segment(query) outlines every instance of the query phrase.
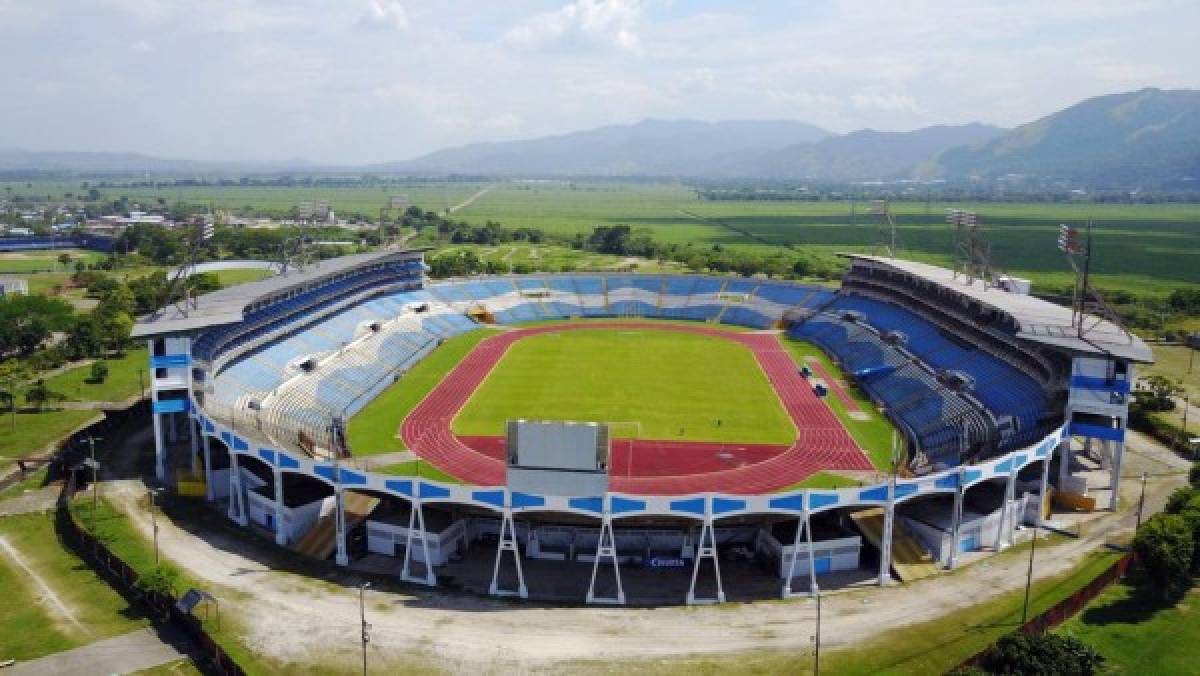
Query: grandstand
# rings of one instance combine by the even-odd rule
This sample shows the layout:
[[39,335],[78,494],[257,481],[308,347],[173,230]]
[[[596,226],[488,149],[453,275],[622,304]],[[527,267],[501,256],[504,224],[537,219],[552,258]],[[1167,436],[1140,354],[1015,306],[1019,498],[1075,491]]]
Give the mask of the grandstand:
[[[783,281],[693,275],[549,274],[428,281],[420,250],[352,255],[205,296],[195,308],[170,307],[138,321],[134,333],[150,342],[157,474],[166,481],[175,465],[203,473],[208,499],[224,501],[231,519],[273,531],[280,545],[319,540],[340,565],[369,551],[404,557],[401,578],[435,584],[432,568],[417,576],[411,565],[453,566],[451,555],[480,540],[499,543],[489,589],[498,590],[500,552],[514,552],[519,580],[522,557],[588,562],[679,561],[695,567],[722,548],[739,548],[773,561],[789,595],[792,576],[857,568],[863,551],[876,557],[881,582],[911,563],[926,575],[938,565],[953,567],[957,552],[1011,544],[1017,524],[1035,516],[1048,487],[1050,461],[1058,453],[1058,491],[1080,494],[1087,488],[1071,475],[1071,435],[1095,442],[1112,470],[1111,500],[1115,503],[1133,365],[1151,360],[1144,343],[1101,321],[1085,341],[1073,332],[1068,308],[957,277],[950,270],[894,259],[854,255],[840,290]],[[485,323],[508,325],[579,318],[684,320],[663,329],[711,333],[746,345],[767,375],[798,431],[789,447],[747,449],[757,458],[745,468],[652,477],[610,477],[609,492],[595,496],[531,495],[506,487],[502,460],[453,436],[449,422],[509,345],[529,333],[606,325],[581,322],[512,330],[481,342],[411,413],[400,429],[409,450],[465,483],[373,473],[355,463],[340,431],[342,424],[448,338],[478,330]],[[889,483],[838,490],[786,488],[820,469],[871,469],[860,450],[768,329],[819,345],[907,436],[907,466]],[[800,533],[816,530],[825,540],[803,546]],[[760,330],[748,333],[718,331],[721,324]],[[695,574],[686,599],[697,601]],[[586,599],[596,599],[594,571]]]

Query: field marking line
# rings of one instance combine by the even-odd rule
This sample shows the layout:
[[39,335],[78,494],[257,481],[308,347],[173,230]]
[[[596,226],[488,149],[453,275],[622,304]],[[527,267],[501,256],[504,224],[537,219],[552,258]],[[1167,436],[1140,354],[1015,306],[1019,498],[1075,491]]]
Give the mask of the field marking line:
[[5,537],[0,536],[0,547],[12,560],[41,590],[43,599],[48,600],[55,610],[77,628],[83,634],[90,635],[90,631],[82,625],[64,602],[58,596],[45,580],[36,573],[24,560],[20,553],[9,543]]

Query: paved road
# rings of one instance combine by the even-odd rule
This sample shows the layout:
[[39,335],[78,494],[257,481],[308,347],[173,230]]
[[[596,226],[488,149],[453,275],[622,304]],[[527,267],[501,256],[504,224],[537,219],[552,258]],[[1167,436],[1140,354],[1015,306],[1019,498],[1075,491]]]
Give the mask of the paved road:
[[187,644],[179,633],[165,630],[161,633],[152,628],[147,628],[34,660],[19,663],[0,672],[7,676],[40,676],[44,674],[54,674],[58,676],[101,676],[111,674],[127,673],[153,667],[186,657]]
[[61,488],[55,484],[43,488],[25,493],[18,496],[0,501],[0,517],[35,512],[46,511],[54,508]]

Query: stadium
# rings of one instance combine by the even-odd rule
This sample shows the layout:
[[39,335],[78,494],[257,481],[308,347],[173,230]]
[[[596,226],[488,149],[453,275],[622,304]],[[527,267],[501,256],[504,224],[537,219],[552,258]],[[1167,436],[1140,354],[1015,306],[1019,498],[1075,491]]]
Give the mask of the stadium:
[[[1023,279],[985,280],[954,270],[888,257],[847,254],[850,266],[839,288],[772,280],[698,275],[544,274],[429,281],[422,250],[348,255],[171,306],[138,321],[133,332],[150,346],[157,477],[179,491],[215,502],[234,521],[304,555],[416,582],[498,595],[587,603],[701,603],[807,594],[816,588],[914,579],[952,568],[964,557],[1009,547],[1026,525],[1041,525],[1051,503],[1116,507],[1129,395],[1136,365],[1153,360],[1148,346],[1116,324],[1031,296]],[[1110,472],[1109,487],[1090,490],[1077,471],[1076,453]],[[857,423],[872,419],[885,430],[882,444]],[[843,478],[839,488],[824,482],[830,473]]]

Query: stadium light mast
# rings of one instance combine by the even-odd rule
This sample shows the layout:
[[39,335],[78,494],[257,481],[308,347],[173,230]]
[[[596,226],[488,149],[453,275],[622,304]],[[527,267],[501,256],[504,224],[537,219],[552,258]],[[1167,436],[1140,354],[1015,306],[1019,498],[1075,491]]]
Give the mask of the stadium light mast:
[[876,239],[875,246],[884,250],[889,258],[895,258],[898,248],[898,241],[896,225],[890,210],[889,204],[886,199],[871,200],[869,210],[870,214],[876,218]]
[[990,259],[990,246],[982,235],[981,223],[977,213],[958,209],[946,209],[946,221],[954,227],[955,265],[953,272],[955,279],[962,275],[969,286],[977,279],[981,280],[986,288],[993,283],[994,274]]
[[[1075,330],[1078,338],[1083,339],[1104,320],[1108,320],[1119,328],[1125,335],[1128,342],[1133,343],[1133,335],[1118,315],[1104,299],[1098,290],[1092,287],[1090,279],[1090,272],[1092,257],[1092,222],[1090,218],[1082,235],[1077,227],[1060,223],[1057,243],[1057,247],[1065,256],[1075,275],[1072,303],[1072,326]],[[1088,315],[1096,315],[1089,326]]]

